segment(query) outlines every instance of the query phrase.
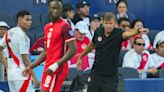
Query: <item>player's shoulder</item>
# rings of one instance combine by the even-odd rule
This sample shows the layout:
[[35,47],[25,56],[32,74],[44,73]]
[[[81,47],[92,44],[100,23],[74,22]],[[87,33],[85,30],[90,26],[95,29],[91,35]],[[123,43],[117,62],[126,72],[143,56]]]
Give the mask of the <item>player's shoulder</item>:
[[70,27],[71,29],[71,25],[63,19],[61,19],[62,28],[63,27]]
[[61,27],[62,31],[67,31],[72,30],[71,27],[71,25],[65,21],[64,20],[60,20],[62,21],[62,27],[61,25],[62,29]]
[[10,29],[9,32],[11,31],[16,32],[16,31],[20,31],[22,29],[19,27],[14,27]]

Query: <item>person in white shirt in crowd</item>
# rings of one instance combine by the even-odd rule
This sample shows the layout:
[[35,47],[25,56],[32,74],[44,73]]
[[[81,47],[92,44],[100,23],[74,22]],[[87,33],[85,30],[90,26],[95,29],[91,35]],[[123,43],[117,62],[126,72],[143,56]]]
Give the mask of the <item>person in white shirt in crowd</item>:
[[85,0],[83,0],[79,1],[76,5],[77,11],[73,19],[74,24],[75,24],[80,21],[82,21],[86,22],[86,23],[89,27],[89,17],[90,7],[90,3]]
[[[33,81],[34,81],[36,85],[34,86],[39,87],[40,85],[40,83],[33,72],[32,71],[31,76],[29,75],[25,77],[23,76],[22,72],[24,68],[30,65],[29,57],[28,59],[28,57],[30,45],[30,41],[28,37],[25,32],[26,31],[31,27],[32,21],[32,17],[30,13],[28,11],[22,10],[17,13],[16,18],[17,26],[11,29],[7,32],[6,33],[0,41],[0,52],[1,50],[0,57],[0,61],[4,64],[7,69],[7,76],[10,92],[35,92],[34,88],[32,85],[31,77],[32,75]],[[7,48],[8,52],[7,61],[5,60],[3,55],[2,52],[5,49],[3,48]]]
[[[152,58],[150,54],[147,50],[144,49],[145,43],[144,39],[140,37],[139,37],[134,40],[134,44],[133,45],[134,49],[129,50],[125,55],[123,59],[123,63],[122,67],[130,67],[138,70],[139,74],[140,74],[140,78],[145,78],[147,77],[147,73],[155,73],[152,71],[156,68],[154,68],[154,64],[152,60]],[[150,69],[152,70],[149,70]]]
[[71,26],[72,30],[74,30],[75,25],[74,24],[72,21],[72,20],[74,17],[75,13],[74,8],[71,4],[67,3],[66,2],[63,6],[62,14],[62,18],[64,18]]
[[155,50],[155,53],[151,54],[153,61],[155,65],[155,67],[157,70],[155,71],[157,74],[158,70],[162,69],[164,69],[164,36],[163,38],[164,34],[164,31],[162,31],[158,33],[155,38],[153,46]]
[[[125,31],[129,31],[131,26],[130,20],[128,18],[122,17],[124,18],[120,18],[118,21],[118,26],[119,28],[124,30]],[[124,50],[128,50],[132,48],[132,45],[130,41],[130,38],[122,42],[121,49]]]
[[[0,39],[2,39],[2,38],[8,30],[9,28],[8,24],[6,22],[2,21],[0,21]],[[1,81],[5,80],[5,70],[3,64],[0,63],[0,79]],[[7,54],[7,50],[5,49],[4,48],[3,53],[3,54],[6,59]]]
[[98,14],[95,14],[91,16],[90,19],[90,23],[89,30],[86,35],[90,40],[91,41],[93,37],[95,31],[99,26],[100,28],[101,20],[101,19]]
[[[145,44],[144,48],[148,50],[152,49],[152,43],[150,41],[148,36],[146,35],[148,34],[140,34],[132,37],[135,38],[133,39],[131,39],[132,44],[134,42],[132,41],[137,37],[141,37],[145,40]],[[131,28],[140,29],[140,28],[144,28],[144,22],[140,19],[135,19],[131,24]]]

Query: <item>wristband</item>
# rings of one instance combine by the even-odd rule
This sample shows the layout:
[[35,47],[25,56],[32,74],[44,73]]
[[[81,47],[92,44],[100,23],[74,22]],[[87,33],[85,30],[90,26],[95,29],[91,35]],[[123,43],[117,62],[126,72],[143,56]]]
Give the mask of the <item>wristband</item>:
[[56,71],[59,66],[57,63],[53,63],[55,64],[50,65],[48,69],[52,70],[53,72]]

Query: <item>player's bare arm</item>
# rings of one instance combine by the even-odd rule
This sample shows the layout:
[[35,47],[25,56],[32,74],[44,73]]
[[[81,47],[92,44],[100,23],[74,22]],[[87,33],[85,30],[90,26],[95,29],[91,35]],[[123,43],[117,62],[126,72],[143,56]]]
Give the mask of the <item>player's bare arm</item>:
[[123,39],[127,39],[133,36],[141,33],[141,34],[145,34],[149,32],[149,29],[147,28],[143,28],[139,29],[130,29],[130,30],[123,33],[122,35]]
[[48,74],[52,74],[58,67],[62,65],[70,59],[76,54],[76,49],[75,40],[73,40],[67,43],[69,48],[69,49],[63,57],[57,62],[50,66],[48,70],[47,71]]
[[94,44],[91,42],[84,50],[79,56],[77,62],[77,68],[78,70],[81,69],[82,60],[81,59],[95,48]]
[[[44,50],[39,56],[37,60],[32,64],[27,67],[26,68],[23,72],[23,74],[24,76],[28,75],[31,71],[31,70],[45,61],[46,55],[46,51]],[[46,49],[46,46],[44,44],[44,49]]]
[[[23,54],[21,55],[23,60],[26,67],[30,66],[30,61],[27,54]],[[31,73],[30,73],[33,78],[36,85],[35,85],[37,89],[40,85],[40,83],[37,78],[34,72],[32,70]]]
[[7,67],[7,63],[4,56],[3,55],[3,49],[4,49],[1,45],[0,47],[0,63],[2,63],[5,67],[6,69]]

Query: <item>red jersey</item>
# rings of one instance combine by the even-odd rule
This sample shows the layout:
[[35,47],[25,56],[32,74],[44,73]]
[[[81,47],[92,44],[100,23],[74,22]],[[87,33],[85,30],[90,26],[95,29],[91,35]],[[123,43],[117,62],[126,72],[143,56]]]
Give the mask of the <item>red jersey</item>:
[[[89,38],[85,36],[84,40],[82,41],[76,40],[76,45],[77,51],[76,55],[75,55],[70,59],[71,63],[71,64],[75,64],[77,61],[78,57],[83,50],[87,47],[90,42]],[[87,55],[83,57],[82,60],[82,70],[84,70],[89,67],[88,56],[89,55]]]
[[45,67],[47,67],[57,61],[63,57],[66,45],[66,43],[75,39],[73,35],[73,30],[71,30],[71,28],[69,24],[64,21],[65,20],[60,19],[59,21],[55,22],[56,23],[51,22],[45,25],[44,30],[44,35],[45,33],[44,37],[46,45],[46,51],[47,55],[46,58],[46,62]]
[[90,42],[89,38],[85,36],[83,41],[76,40],[76,44],[77,48],[76,46],[77,50],[77,53],[81,53],[88,45]]

